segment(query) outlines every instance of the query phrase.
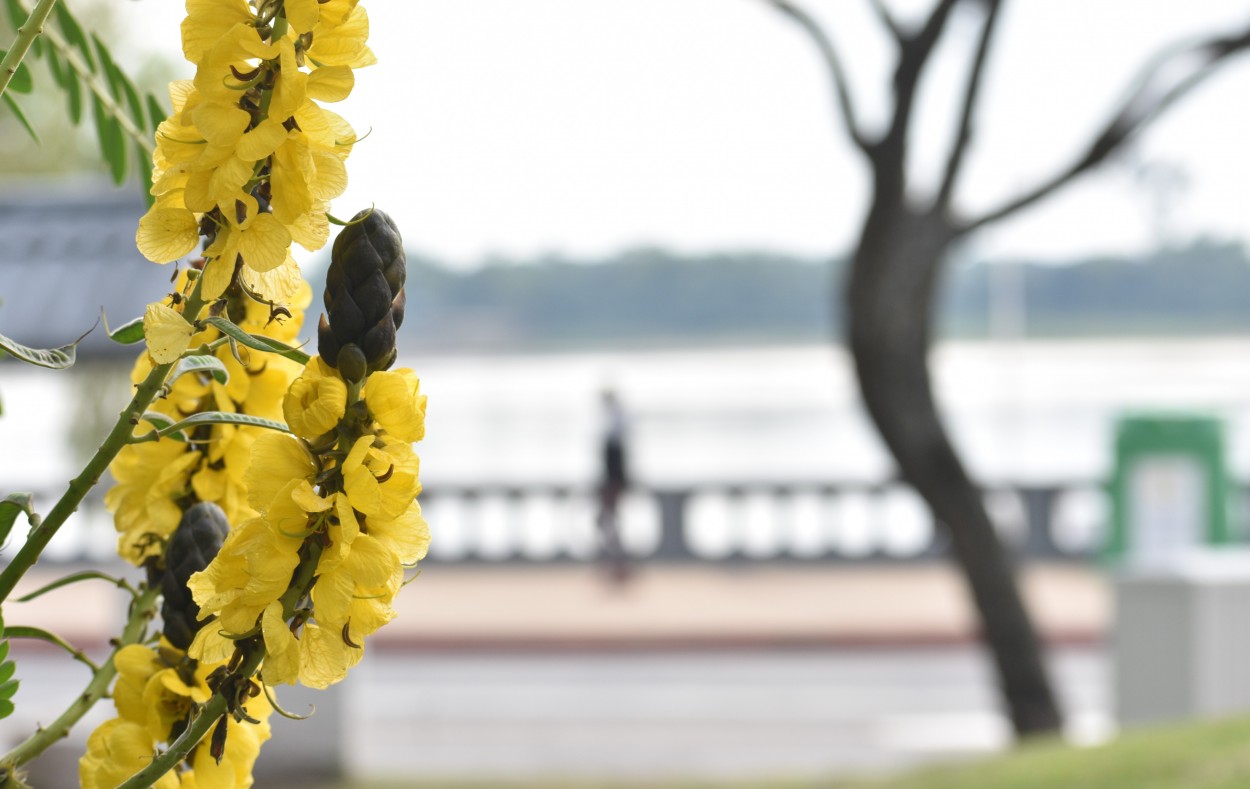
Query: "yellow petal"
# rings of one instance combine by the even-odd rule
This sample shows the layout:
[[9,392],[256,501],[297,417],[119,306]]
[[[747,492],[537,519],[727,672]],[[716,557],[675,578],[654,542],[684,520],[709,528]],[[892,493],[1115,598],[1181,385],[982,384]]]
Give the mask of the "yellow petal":
[[311,622],[306,624],[300,639],[300,679],[302,684],[315,689],[323,689],[343,679],[346,675],[349,668],[359,662],[363,654],[363,649],[350,647],[343,641],[342,634],[322,627],[315,623]]
[[278,120],[271,118],[262,122],[255,128],[247,132],[243,135],[236,148],[236,152],[239,158],[246,161],[255,162],[272,154],[286,138],[289,134],[288,130]]
[[167,263],[186,255],[194,249],[199,240],[198,222],[193,212],[184,208],[161,207],[158,202],[141,218],[136,235],[136,243],[140,252],[149,260],[159,263]]
[[300,269],[293,257],[289,253],[283,264],[266,272],[259,272],[249,267],[243,267],[238,275],[251,292],[280,304],[290,303],[302,291],[304,282]]
[[205,53],[209,50],[237,23],[250,23],[253,19],[251,10],[245,0],[187,0],[186,6],[187,16],[182,23],[181,29],[184,55],[187,60],[193,63],[199,63]]
[[239,243],[239,250],[245,265],[258,271],[265,272],[281,266],[287,258],[291,242],[290,232],[271,214],[263,213],[254,218],[251,223],[244,231]]
[[267,606],[262,616],[262,630],[267,654],[261,671],[263,680],[267,685],[294,684],[299,680],[300,654],[297,642],[282,615],[282,604],[276,601]]
[[192,111],[192,119],[197,129],[210,144],[221,146],[236,146],[250,122],[250,114],[236,106],[207,102],[199,105]]
[[287,0],[284,4],[284,12],[289,23],[296,33],[301,35],[312,31],[319,18],[319,6],[317,0]]
[[406,369],[376,372],[369,376],[364,388],[364,396],[369,412],[385,431],[396,439],[407,442],[418,441],[424,437],[425,425],[426,397],[419,394],[419,380],[412,370]]
[[145,341],[148,351],[155,363],[164,364],[175,362],[189,346],[194,329],[179,312],[159,302],[154,302],[146,307],[143,321]]
[[224,256],[220,255],[209,260],[202,274],[204,280],[201,291],[201,296],[206,300],[214,300],[221,296],[229,286],[234,273],[237,256],[233,250],[229,250]]
[[262,512],[268,512],[270,506],[289,482],[296,480],[313,480],[318,468],[310,455],[296,439],[280,433],[267,432],[256,439],[252,447],[252,458],[244,478],[248,493],[248,501],[252,507]]
[[351,68],[344,66],[327,66],[313,71],[309,76],[306,90],[309,97],[316,100],[330,102],[342,101],[347,98],[354,86],[354,74]]

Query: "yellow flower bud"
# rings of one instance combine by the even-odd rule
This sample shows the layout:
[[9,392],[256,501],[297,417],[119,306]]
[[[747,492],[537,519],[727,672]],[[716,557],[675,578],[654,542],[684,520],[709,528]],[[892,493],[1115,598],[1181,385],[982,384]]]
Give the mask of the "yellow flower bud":
[[302,375],[291,386],[283,402],[283,411],[287,424],[296,435],[312,440],[335,428],[345,413],[347,392],[345,384],[334,369],[325,364],[318,356],[310,361]]

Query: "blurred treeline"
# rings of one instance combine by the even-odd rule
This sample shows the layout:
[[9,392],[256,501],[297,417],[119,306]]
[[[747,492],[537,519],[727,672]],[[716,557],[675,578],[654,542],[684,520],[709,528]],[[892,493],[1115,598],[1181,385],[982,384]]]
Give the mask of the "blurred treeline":
[[[826,341],[840,334],[842,304],[834,297],[843,261],[817,261],[757,252],[681,255],[659,249],[637,249],[601,260],[577,260],[555,256],[534,260],[497,259],[472,270],[453,270],[416,254],[410,260],[408,316],[402,330],[409,348],[428,350],[516,350]],[[1140,258],[1099,257],[1058,264],[1026,261],[956,266],[945,285],[938,321],[942,337],[988,337],[1009,313],[1012,334],[1037,337],[1189,334],[1250,332],[1250,259],[1238,244],[1203,241]]]

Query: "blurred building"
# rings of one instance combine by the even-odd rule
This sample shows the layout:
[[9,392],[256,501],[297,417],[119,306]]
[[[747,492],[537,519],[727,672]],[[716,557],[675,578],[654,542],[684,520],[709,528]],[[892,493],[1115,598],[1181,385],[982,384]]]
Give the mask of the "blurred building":
[[[0,333],[30,347],[47,348],[63,346],[91,328],[103,309],[110,325],[114,327],[141,315],[146,304],[169,289],[173,266],[154,266],[137,251],[134,238],[138,220],[146,208],[141,192],[132,184],[117,190],[102,182],[73,182],[52,185],[10,184],[0,187]],[[110,342],[102,324],[79,343],[80,357],[111,356],[133,358],[133,349]]]

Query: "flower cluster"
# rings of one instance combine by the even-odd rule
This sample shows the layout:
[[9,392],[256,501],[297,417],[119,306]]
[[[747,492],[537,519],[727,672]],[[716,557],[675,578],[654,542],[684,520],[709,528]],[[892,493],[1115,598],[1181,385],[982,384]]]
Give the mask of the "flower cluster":
[[[261,515],[231,532],[216,559],[189,584],[202,616],[218,615],[217,625],[201,628],[189,652],[202,660],[219,660],[235,650],[229,635],[260,631],[267,654],[260,674],[267,685],[300,683],[320,689],[340,680],[362,658],[364,638],[394,618],[393,601],[403,582],[403,571],[424,557],[430,536],[415,496],[420,492],[419,462],[410,444],[424,436],[425,397],[419,394],[419,381],[410,369],[371,373],[361,387],[346,383],[338,372],[316,356],[288,392],[282,409],[296,437],[269,433],[256,440],[246,478],[249,502]],[[292,598],[289,589],[301,566],[315,583]]]
[[[216,424],[199,426],[186,443],[165,437],[158,441],[126,445],[109,468],[118,484],[107,492],[105,500],[119,533],[119,555],[136,566],[163,554],[164,545],[186,509],[198,501],[219,503],[231,523],[238,523],[257,514],[248,504],[243,477],[251,454],[252,443],[264,429],[244,425]],[[274,354],[237,352],[223,344],[213,353],[225,368],[229,378],[221,384],[211,374],[198,372],[179,376],[166,395],[148,409],[177,421],[199,412],[218,411],[281,420],[284,392],[300,370],[299,364]],[[309,286],[300,278],[293,283],[292,301],[282,317],[275,318],[269,306],[249,298],[237,283],[226,293],[225,314],[244,331],[263,334],[280,342],[294,342],[303,323],[303,310],[312,298]],[[138,359],[132,371],[132,381],[139,383],[159,360],[146,353]],[[190,348],[209,344],[221,338],[219,330],[209,327],[188,338]],[[191,327],[178,314],[175,319],[190,331]],[[139,430],[150,429],[151,425],[141,421]]]
[[[88,738],[87,752],[79,761],[80,786],[84,789],[113,789],[152,760],[158,743],[171,742],[186,726],[195,706],[211,698],[210,680],[219,666],[197,662],[165,642],[157,650],[144,645],[130,645],[120,650],[113,659],[119,675],[112,695],[118,716],[101,724]],[[218,725],[225,726],[217,754],[213,739],[204,739],[177,769],[167,773],[152,785],[157,789],[209,789],[213,787],[246,789],[252,785],[252,769],[262,744],[270,737],[269,717],[273,709],[262,694],[249,700],[246,712],[252,721],[224,717]]]
[[171,83],[173,114],[159,126],[153,176],[154,204],[141,221],[135,238],[140,251],[153,262],[166,263],[188,254],[205,235],[203,298],[211,301],[225,292],[237,272],[253,281],[271,272],[297,270],[289,250],[293,241],[311,251],[322,247],[328,237],[327,202],[347,188],[345,161],[357,137],[344,119],[316,103],[344,100],[355,85],[353,70],[376,62],[366,43],[369,19],[357,0],[242,0],[187,0],[187,16],[182,25],[183,52],[196,69],[194,80]]

